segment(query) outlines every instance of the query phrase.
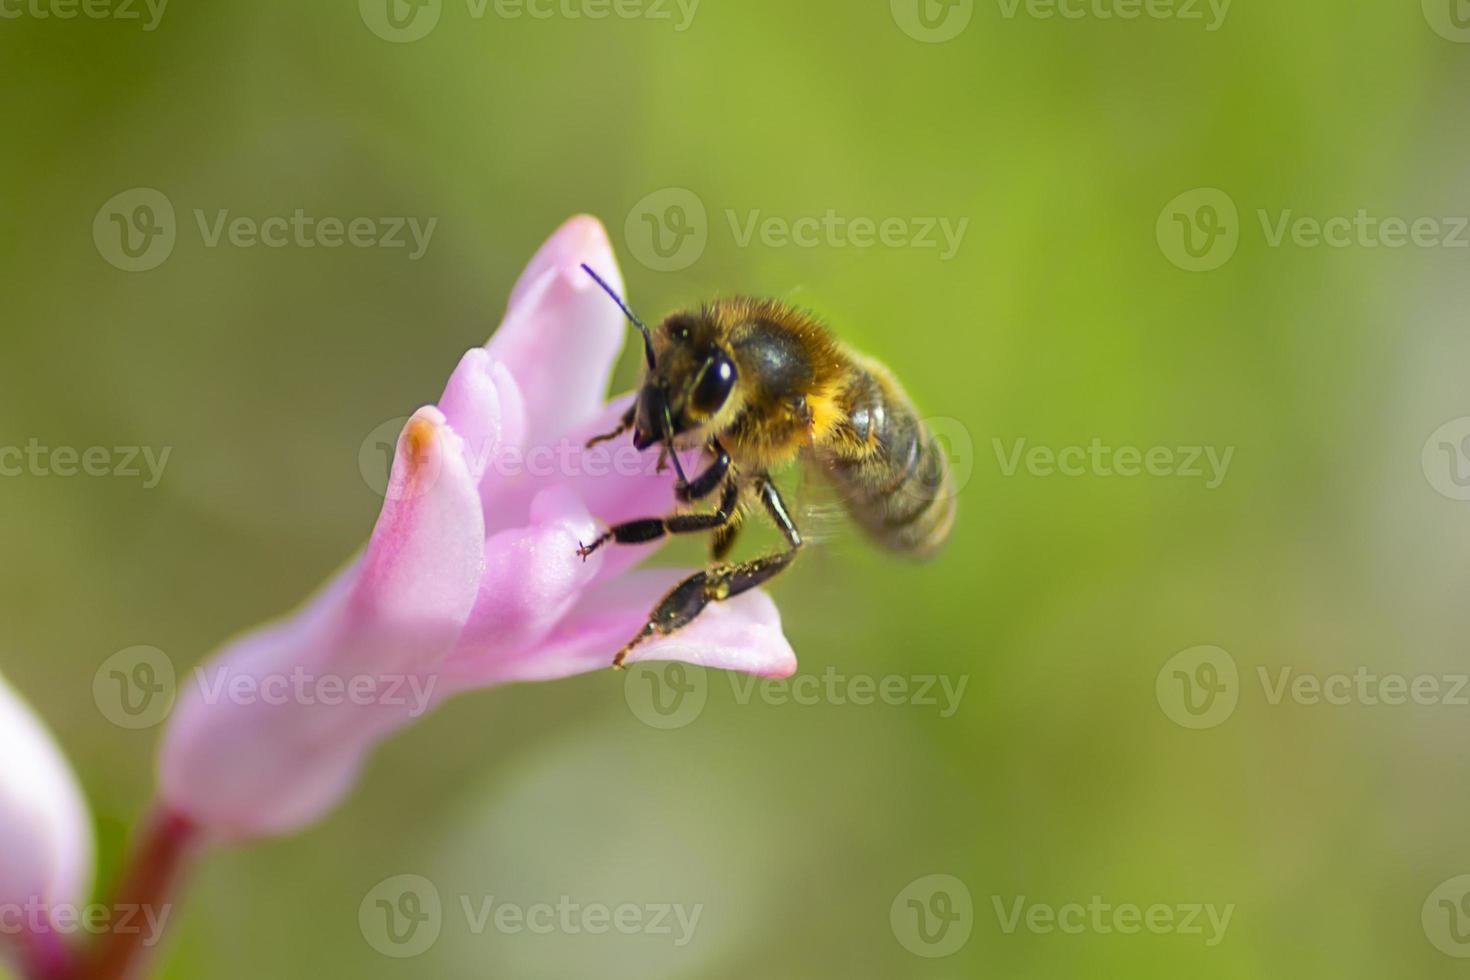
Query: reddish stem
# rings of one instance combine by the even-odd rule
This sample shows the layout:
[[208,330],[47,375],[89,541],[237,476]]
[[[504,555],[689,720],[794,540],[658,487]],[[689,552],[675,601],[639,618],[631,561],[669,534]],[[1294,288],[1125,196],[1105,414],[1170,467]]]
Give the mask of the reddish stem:
[[[184,817],[162,810],[150,817],[145,825],[142,838],[121,880],[111,909],[135,911],[137,922],[145,919],[144,910],[151,912],[154,921],[164,921],[175,887],[188,860],[195,852],[200,841],[199,829]],[[144,928],[107,931],[85,958],[76,975],[76,980],[133,980],[141,975],[150,953],[149,940],[157,940]]]
[[74,968],[71,953],[58,932],[49,927],[36,931],[27,931],[21,938],[23,975],[31,980],[66,980]]

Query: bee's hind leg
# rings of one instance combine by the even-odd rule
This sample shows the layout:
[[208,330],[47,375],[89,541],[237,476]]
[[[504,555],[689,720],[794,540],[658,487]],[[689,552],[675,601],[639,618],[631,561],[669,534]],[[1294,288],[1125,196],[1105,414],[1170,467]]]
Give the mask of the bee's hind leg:
[[659,603],[638,635],[616,654],[613,666],[621,669],[628,654],[637,646],[654,636],[669,636],[691,623],[710,603],[723,601],[760,586],[789,567],[802,547],[802,539],[774,484],[767,479],[761,482],[760,493],[765,507],[788,541],[788,550],[746,562],[722,565],[691,575],[673,588]]

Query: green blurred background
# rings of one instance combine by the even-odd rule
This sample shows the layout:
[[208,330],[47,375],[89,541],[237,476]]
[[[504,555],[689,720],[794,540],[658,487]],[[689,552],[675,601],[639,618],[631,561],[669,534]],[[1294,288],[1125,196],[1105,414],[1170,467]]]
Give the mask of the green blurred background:
[[[152,644],[185,671],[232,633],[292,607],[363,541],[381,502],[359,470],[359,448],[376,426],[435,398],[459,355],[491,332],[524,260],[571,213],[596,213],[611,230],[634,303],[649,316],[734,289],[812,305],[855,345],[889,362],[927,413],[955,420],[967,480],[950,549],[917,568],[843,539],[810,554],[774,589],[805,674],[964,680],[957,712],[919,704],[775,703],[711,674],[703,712],[674,731],[641,722],[613,673],[468,695],[383,747],[348,804],[303,835],[215,855],[196,875],[161,962],[164,977],[609,978],[1460,976],[1431,893],[1469,868],[1464,705],[1273,703],[1257,673],[1452,675],[1465,670],[1470,510],[1452,477],[1420,459],[1432,432],[1470,414],[1467,249],[1273,246],[1258,215],[1465,216],[1470,35],[1449,19],[1458,2],[1237,1],[1220,24],[1170,17],[1064,19],[990,0],[957,7],[933,44],[902,0],[704,0],[693,14],[648,0],[637,17],[514,17],[454,0],[398,10],[404,33],[384,27],[388,0],[175,4],[150,32],[136,19],[0,19],[7,92],[0,246],[0,445],[173,447],[163,481],[24,475],[0,480],[0,668],[51,723],[79,769],[98,820],[103,895],[150,794],[157,731],[117,728],[93,704],[93,673],[118,649]],[[284,215],[437,217],[429,250],[205,247],[192,214]],[[474,933],[459,900],[702,905],[694,938]],[[1055,450],[1097,439],[1110,446],[1235,448],[1225,479],[1050,475],[1002,465],[1017,440]],[[1028,904],[1234,905],[1225,936],[1005,930],[1002,920],[1022,895]],[[751,212],[786,222],[831,211],[848,218],[968,220],[960,250],[739,240]],[[382,955],[359,927],[359,906],[381,880],[406,873],[433,881],[447,910],[439,942],[412,960]],[[112,196],[139,186],[162,192],[178,212],[176,247],[156,269],[125,272],[93,244],[93,219]],[[1171,720],[1172,656],[1218,645],[1239,669],[1229,717],[1197,730]],[[1218,187],[1238,209],[1239,250],[1187,272],[1168,236],[1179,194]],[[906,888],[932,874],[961,881],[974,912],[937,946],[916,938]],[[694,198],[705,247],[662,270],[645,223]],[[636,380],[636,354],[624,351],[619,387]]]

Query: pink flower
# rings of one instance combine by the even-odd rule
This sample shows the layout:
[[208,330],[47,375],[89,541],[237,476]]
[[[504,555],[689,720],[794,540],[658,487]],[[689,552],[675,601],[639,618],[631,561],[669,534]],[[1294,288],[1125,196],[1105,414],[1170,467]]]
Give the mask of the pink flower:
[[[436,406],[418,409],[399,438],[385,504],[365,550],[292,617],[234,639],[185,685],[161,749],[160,778],[164,806],[220,836],[242,837],[291,831],[322,816],[346,794],[372,745],[455,692],[514,681],[547,680],[605,668],[684,570],[632,568],[653,549],[608,547],[584,562],[577,549],[609,523],[673,511],[673,475],[655,472],[656,453],[635,456],[626,439],[585,451],[587,438],[614,429],[631,397],[604,404],[604,392],[627,331],[620,311],[579,266],[584,262],[622,288],[605,230],[594,218],[569,220],[537,253],[512,292],[505,320],[488,345],[465,353]],[[796,662],[769,596],[752,593],[711,608],[684,632],[638,646],[629,660],[674,660],[768,676],[792,674]]]
[[91,826],[85,801],[68,763],[38,718],[0,676],[0,824],[0,908],[8,911],[0,922],[0,957],[6,953],[6,946],[21,943],[27,956],[43,962],[60,943],[51,926],[54,913],[66,908],[68,917],[86,903],[92,874],[93,848]]

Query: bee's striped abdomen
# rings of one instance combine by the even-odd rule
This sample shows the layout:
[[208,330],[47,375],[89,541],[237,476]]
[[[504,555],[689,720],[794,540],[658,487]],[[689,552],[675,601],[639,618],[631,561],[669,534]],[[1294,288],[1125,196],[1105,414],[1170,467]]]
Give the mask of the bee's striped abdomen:
[[955,519],[955,501],[944,451],[923,424],[906,395],[889,373],[878,364],[855,358],[857,366],[850,383],[837,397],[838,407],[845,417],[837,432],[818,453],[824,470],[836,487],[850,516],[874,541],[895,552],[918,558],[931,557],[946,541]]

